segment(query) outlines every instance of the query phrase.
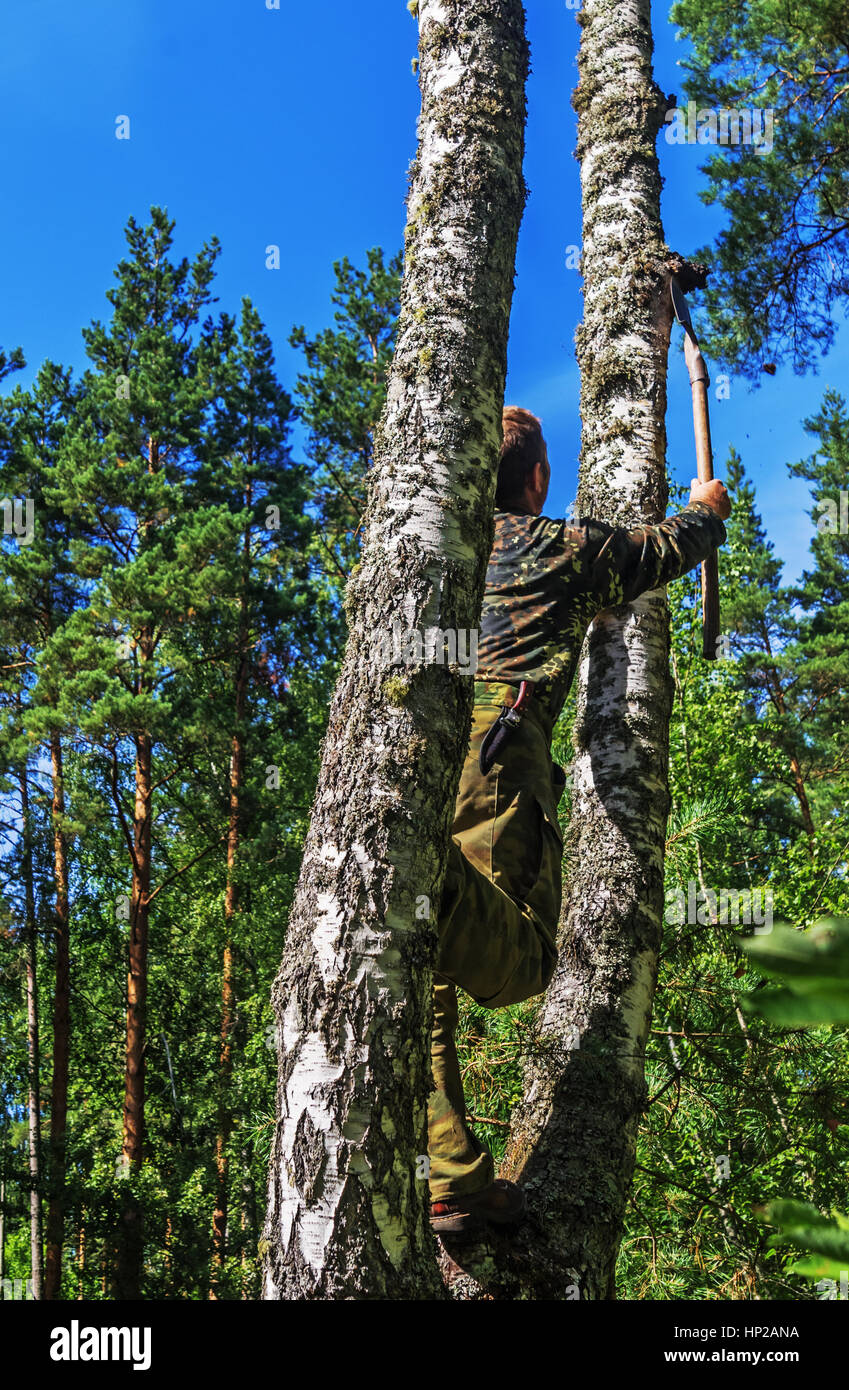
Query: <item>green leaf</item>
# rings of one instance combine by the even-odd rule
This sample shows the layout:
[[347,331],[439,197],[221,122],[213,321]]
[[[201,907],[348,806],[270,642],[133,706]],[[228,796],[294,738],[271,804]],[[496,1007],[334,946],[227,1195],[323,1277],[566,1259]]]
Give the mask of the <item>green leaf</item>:
[[779,1227],[779,1233],[770,1237],[768,1244],[769,1248],[780,1248],[794,1246],[804,1251],[823,1257],[830,1262],[839,1262],[838,1269],[849,1269],[849,1218],[840,1213],[827,1216],[808,1203],[778,1199],[756,1210],[756,1215],[767,1224]]
[[824,985],[821,989],[812,986],[811,982],[806,982],[806,990],[795,992],[789,988],[762,992],[744,997],[742,1001],[743,1008],[748,1014],[762,1018],[776,1025],[791,1028],[849,1024],[849,993],[839,993]]
[[756,1216],[766,1224],[778,1226],[806,1226],[817,1225],[828,1226],[833,1218],[821,1213],[814,1205],[793,1199],[777,1199],[756,1208]]
[[843,980],[849,994],[849,919],[828,918],[820,921],[807,932],[800,932],[784,924],[778,924],[770,934],[745,939],[742,944],[753,965],[767,974],[793,980],[794,985],[805,979],[834,981]]
[[840,1278],[846,1275],[846,1264],[827,1258],[813,1256],[807,1259],[799,1260],[788,1267],[789,1272],[817,1279],[831,1279],[839,1283]]
[[756,992],[743,997],[742,1004],[746,1012],[778,1025],[792,1028],[849,1024],[849,919],[826,918],[818,922],[808,932],[800,932],[782,924],[767,936],[754,937],[741,942],[753,966],[766,974],[785,982],[783,988]]

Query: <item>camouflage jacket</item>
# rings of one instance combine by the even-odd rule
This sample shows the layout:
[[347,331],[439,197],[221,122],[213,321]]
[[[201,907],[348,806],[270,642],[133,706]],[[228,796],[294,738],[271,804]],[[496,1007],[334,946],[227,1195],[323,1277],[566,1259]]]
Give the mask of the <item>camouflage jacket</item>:
[[688,572],[726,539],[725,526],[706,503],[693,503],[659,524],[628,530],[583,517],[577,526],[545,517],[507,511],[495,514],[495,538],[487,573],[478,649],[476,680],[514,683],[527,679],[537,682],[537,693],[551,718],[556,718],[569,691],[587,628],[600,611],[625,603]]

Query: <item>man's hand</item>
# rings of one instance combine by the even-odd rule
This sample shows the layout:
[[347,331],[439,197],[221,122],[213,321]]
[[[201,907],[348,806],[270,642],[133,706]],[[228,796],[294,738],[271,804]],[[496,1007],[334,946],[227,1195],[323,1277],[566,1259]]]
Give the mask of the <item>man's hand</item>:
[[707,504],[715,511],[724,522],[731,514],[731,502],[724,484],[718,480],[702,483],[697,479],[692,479],[689,503],[702,502]]

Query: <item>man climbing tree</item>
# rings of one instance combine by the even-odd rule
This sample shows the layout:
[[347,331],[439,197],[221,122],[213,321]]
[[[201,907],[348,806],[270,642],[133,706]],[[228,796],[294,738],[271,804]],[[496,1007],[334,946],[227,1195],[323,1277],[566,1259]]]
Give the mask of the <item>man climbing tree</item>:
[[[644,1055],[656,979],[662,913],[669,713],[668,616],[660,565],[653,580],[637,590],[611,590],[592,626],[579,674],[567,863],[570,871],[557,938],[559,959],[535,1023],[525,1071],[523,1100],[514,1112],[501,1177],[524,1186],[530,1219],[511,1242],[456,1246],[448,1235],[442,1266],[453,1296],[462,1298],[593,1299],[613,1297],[615,1265],[634,1162],[637,1126],[645,1098]],[[607,0],[587,0],[580,12],[579,82],[575,92],[583,199],[584,321],[576,334],[581,380],[582,447],[578,512],[627,530],[645,522],[661,523],[666,510],[665,421],[667,352],[673,318],[669,283],[674,274],[685,289],[704,278],[665,246],[660,216],[660,178],[655,142],[668,104],[653,79],[650,0],[622,6]],[[576,671],[584,618],[559,677]],[[705,517],[713,543],[722,538],[716,524]]]
[[490,560],[483,605],[471,743],[461,779],[440,922],[440,941],[434,985],[433,1069],[436,1089],[430,1100],[431,1223],[436,1232],[474,1233],[485,1219],[499,1226],[520,1219],[526,1205],[521,1187],[505,1179],[495,1179],[492,1159],[468,1127],[454,1037],[457,1019],[456,984],[487,1008],[503,1007],[542,992],[551,978],[557,958],[555,939],[561,902],[562,841],[555,808],[565,780],[551,760],[551,733],[573,679],[585,631],[600,611],[633,601],[646,592],[681,576],[726,538],[721,521],[731,510],[723,484],[693,482],[689,504],[680,514],[657,525],[628,530],[585,519],[578,528],[542,516],[551,473],[539,419],[526,410],[506,408],[496,495],[495,543]]

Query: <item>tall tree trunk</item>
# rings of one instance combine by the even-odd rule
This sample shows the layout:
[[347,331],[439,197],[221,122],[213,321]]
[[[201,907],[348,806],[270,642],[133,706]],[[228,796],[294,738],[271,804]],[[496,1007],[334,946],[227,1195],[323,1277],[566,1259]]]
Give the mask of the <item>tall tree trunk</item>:
[[[815,828],[804,778],[798,758],[791,750],[788,754],[794,790],[799,805],[808,842],[809,853],[813,856],[815,833]],[[775,707],[784,720],[787,716],[787,705],[778,673],[771,663],[767,669],[767,678]],[[772,658],[773,653],[768,631],[764,623],[763,634],[765,650],[768,657]]]
[[54,920],[55,962],[55,984],[53,1018],[53,1061],[49,1160],[50,1170],[49,1199],[47,1221],[45,1298],[49,1300],[61,1298],[65,1183],[65,1167],[70,1017],[69,917],[67,843],[64,827],[65,804],[61,739],[55,731],[50,739],[53,794],[54,877],[56,893]]
[[37,970],[37,933],[33,857],[27,774],[26,764],[19,775],[22,827],[22,866],[25,900],[25,945],[27,1025],[28,1097],[28,1145],[29,1151],[31,1262],[33,1298],[40,1301],[43,1296],[43,1269],[40,1083],[40,1059]]
[[[644,1055],[655,985],[663,906],[663,863],[668,802],[667,769],[671,684],[668,669],[668,614],[665,593],[657,591],[597,619],[590,631],[579,671],[571,825],[559,938],[560,960],[538,1016],[536,1037],[501,1174],[526,1187],[530,1217],[517,1238],[464,1250],[446,1243],[442,1269],[457,1298],[605,1299],[615,1296],[614,1271],[634,1162],[637,1128],[645,1097]],[[582,449],[578,504],[580,513],[624,525],[662,520],[667,502],[665,447],[666,368],[671,323],[669,269],[688,270],[664,245],[660,216],[660,180],[655,143],[667,103],[653,81],[649,0],[587,0],[582,9],[578,83],[573,100],[579,115],[578,153],[582,178],[585,317],[576,337],[581,377]]]
[[[121,1173],[126,1182],[122,1197],[122,1209],[113,1280],[113,1297],[119,1300],[140,1300],[144,1242],[144,1213],[136,1183],[143,1161],[145,1090],[149,920],[152,872],[153,790],[153,739],[144,731],[135,736],[135,797],[130,852],[132,864],[126,1041],[125,1090],[122,1118]],[[148,668],[157,645],[152,629],[143,625],[137,637],[138,666],[135,691],[139,696],[151,694]],[[155,475],[160,469],[160,446],[157,437],[150,435],[147,442],[147,472]],[[143,524],[143,546],[153,546],[156,536],[156,518],[148,517]],[[123,823],[117,777],[113,791],[119,816]]]
[[148,733],[136,736],[135,793],[133,828],[133,865],[130,913],[125,1089],[122,1125],[122,1173],[128,1181],[122,1197],[122,1212],[115,1271],[114,1298],[124,1300],[138,1300],[141,1296],[141,1271],[143,1252],[143,1212],[135,1181],[140,1171],[143,1155],[144,1132],[147,966],[152,837],[152,740]]
[[257,1236],[257,1204],[256,1191],[251,1168],[251,1151],[244,1147],[241,1152],[242,1179],[241,1194],[241,1215],[242,1237],[241,1263],[242,1267],[242,1300],[251,1299],[251,1285],[253,1269],[253,1254],[256,1250]]
[[[228,1203],[228,1147],[231,1129],[230,1092],[232,1077],[232,1032],[235,1016],[233,937],[239,894],[237,870],[241,824],[241,800],[244,771],[244,722],[249,666],[249,620],[246,589],[249,578],[250,554],[250,529],[246,528],[244,540],[244,558],[243,589],[240,601],[234,705],[234,729],[231,746],[226,880],[224,909],[225,935],[222,969],[222,994],[218,1088],[218,1122],[216,1144],[216,1202],[213,1217],[213,1247],[210,1298],[215,1298],[218,1277],[226,1254]],[[245,503],[250,507],[251,497],[249,488]]]
[[386,648],[394,620],[406,631],[477,629],[489,548],[516,241],[524,198],[522,162],[527,51],[520,0],[419,0],[421,114],[409,201],[401,316],[384,413],[378,429],[361,558],[345,596],[351,636],[330,712],[316,797],[275,996],[280,1052],[277,1111],[264,1242],[265,1299],[438,1298],[443,1296],[427,1214],[427,1184],[417,1178],[426,1149],[426,1107],[430,1083],[431,970],[435,945],[434,921],[471,710],[472,683],[431,658],[394,668]]
[[77,1254],[78,1288],[77,1299],[81,1301],[84,1297],[84,1286],[86,1266],[86,1244],[87,1236],[85,1222],[85,1209],[81,1207],[79,1219]]
[[174,1263],[175,1265],[173,1247],[174,1243],[173,1236],[173,1224],[170,1216],[166,1218],[163,1245],[163,1261],[167,1287],[170,1293],[174,1293]]
[[[213,1217],[213,1244],[210,1298],[215,1299],[219,1275],[226,1253],[228,1209],[228,1147],[231,1125],[229,1109],[229,1092],[232,1076],[232,1044],[231,1039],[235,1010],[232,943],[228,937],[224,947],[222,965],[220,1041],[218,1080],[218,1113],[216,1143],[216,1196]],[[231,885],[228,880],[226,893],[229,900]],[[230,848],[228,844],[228,874],[230,867]]]
[[[4,1296],[4,1283],[6,1275],[5,1254],[5,1202],[6,1188],[5,1171],[0,1176],[0,1301]],[[5,1169],[5,1151],[3,1157],[3,1164]]]

